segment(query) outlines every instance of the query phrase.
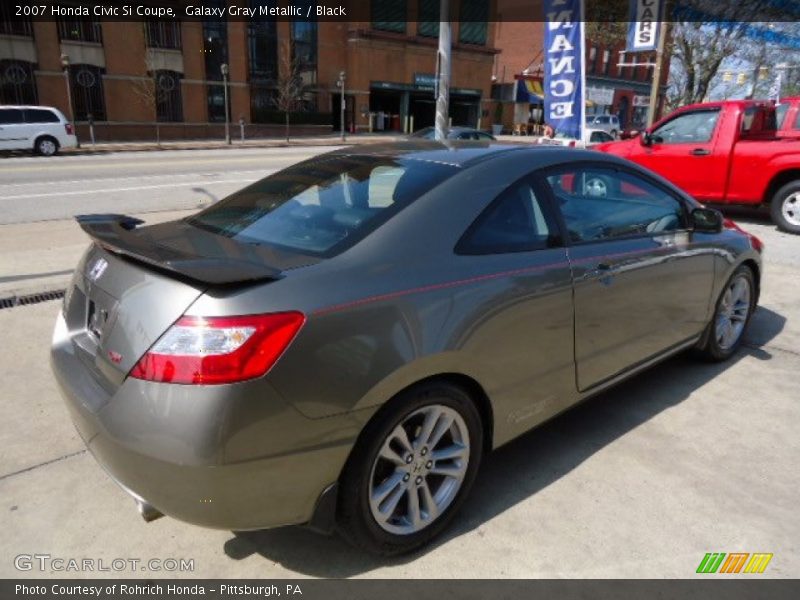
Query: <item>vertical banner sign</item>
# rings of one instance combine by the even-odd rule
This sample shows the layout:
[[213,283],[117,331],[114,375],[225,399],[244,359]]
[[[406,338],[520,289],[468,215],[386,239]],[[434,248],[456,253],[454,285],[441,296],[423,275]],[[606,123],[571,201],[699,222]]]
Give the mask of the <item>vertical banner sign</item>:
[[630,52],[653,51],[657,48],[658,37],[660,25],[660,18],[663,0],[629,0],[630,4],[626,51]]
[[557,132],[581,140],[585,121],[585,40],[583,0],[544,0],[545,24],[545,72],[544,76],[545,88],[545,121]]

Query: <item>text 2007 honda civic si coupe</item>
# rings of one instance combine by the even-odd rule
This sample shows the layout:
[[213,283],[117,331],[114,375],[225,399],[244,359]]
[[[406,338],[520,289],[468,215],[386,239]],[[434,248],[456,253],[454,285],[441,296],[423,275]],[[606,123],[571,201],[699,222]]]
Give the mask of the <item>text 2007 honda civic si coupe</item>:
[[257,182],[187,219],[150,226],[121,215],[88,215],[78,220],[93,242],[75,272],[52,338],[52,367],[78,430],[97,460],[136,500],[145,517],[168,515],[204,526],[243,530],[302,523],[328,532],[338,529],[347,539],[375,553],[392,554],[416,549],[445,528],[471,488],[483,455],[580,401],[677,352],[690,348],[716,361],[735,353],[758,300],[762,244],[662,179],[622,159],[582,150],[490,144],[408,142],[340,150],[305,161]]

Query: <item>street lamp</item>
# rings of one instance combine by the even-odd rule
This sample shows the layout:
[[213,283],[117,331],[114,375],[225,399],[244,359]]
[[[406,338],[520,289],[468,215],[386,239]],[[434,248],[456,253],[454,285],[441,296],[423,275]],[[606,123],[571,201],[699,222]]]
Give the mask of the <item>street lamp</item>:
[[70,60],[68,54],[62,53],[60,57],[62,69],[64,74],[68,103],[71,126],[76,138],[76,146],[80,149],[80,143],[77,135],[77,131],[75,125],[75,119],[71,91],[71,85],[69,72],[70,70]]
[[337,87],[340,88],[341,97],[340,110],[340,120],[341,140],[345,142],[345,75],[345,71],[340,71],[338,79],[336,83]]
[[229,107],[228,84],[229,67],[227,63],[222,63],[220,68],[224,84],[224,93],[225,127],[225,138],[226,144],[231,145],[230,127],[228,115],[229,115]]

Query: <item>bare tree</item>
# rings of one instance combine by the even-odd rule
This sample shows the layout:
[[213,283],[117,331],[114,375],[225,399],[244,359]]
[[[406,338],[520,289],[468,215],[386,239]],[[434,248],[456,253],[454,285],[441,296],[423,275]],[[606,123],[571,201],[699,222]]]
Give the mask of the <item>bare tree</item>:
[[294,53],[292,43],[288,40],[284,40],[281,44],[279,50],[279,63],[278,76],[276,82],[276,91],[275,104],[278,110],[282,111],[285,116],[285,136],[288,144],[290,136],[290,113],[299,109],[305,87],[302,76],[303,66],[301,59]]
[[158,119],[158,104],[162,99],[164,91],[158,80],[158,72],[153,49],[147,48],[145,52],[144,67],[144,76],[135,81],[133,87],[134,93],[142,105],[148,109],[152,109],[155,118],[156,142],[160,147],[160,123]]

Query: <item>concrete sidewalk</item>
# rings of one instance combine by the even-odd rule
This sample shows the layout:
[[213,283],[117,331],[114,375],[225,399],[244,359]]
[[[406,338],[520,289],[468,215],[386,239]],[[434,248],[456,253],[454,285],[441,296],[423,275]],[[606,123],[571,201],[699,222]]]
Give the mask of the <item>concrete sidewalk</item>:
[[243,142],[237,138],[233,139],[231,144],[226,144],[223,139],[205,140],[162,141],[159,145],[155,141],[105,142],[94,144],[82,139],[80,148],[69,148],[62,151],[63,155],[92,154],[138,151],[180,150],[217,149],[240,148],[260,148],[318,146],[322,147],[329,146],[352,145],[399,141],[406,137],[401,134],[348,134],[344,142],[338,134],[333,134],[321,136],[305,136],[291,137],[288,143],[284,137],[259,138],[247,139]]

